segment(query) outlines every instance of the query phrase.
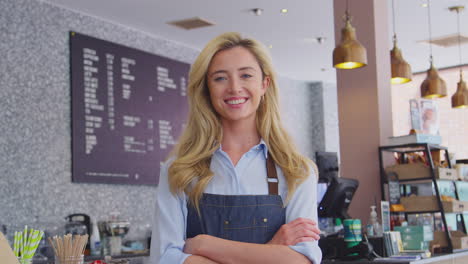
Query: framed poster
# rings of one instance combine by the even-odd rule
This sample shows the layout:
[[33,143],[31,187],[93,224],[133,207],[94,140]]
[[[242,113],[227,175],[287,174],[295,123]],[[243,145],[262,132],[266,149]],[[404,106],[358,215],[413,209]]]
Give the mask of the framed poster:
[[185,63],[70,31],[71,81],[72,123],[72,182],[110,183],[127,184],[142,184],[157,185],[159,176],[160,164],[166,158],[182,131],[188,111],[186,92],[187,81],[190,65]]
[[423,99],[410,99],[410,112],[412,129],[414,129],[420,133],[424,134],[433,135],[439,135],[439,112],[437,102],[433,100]]

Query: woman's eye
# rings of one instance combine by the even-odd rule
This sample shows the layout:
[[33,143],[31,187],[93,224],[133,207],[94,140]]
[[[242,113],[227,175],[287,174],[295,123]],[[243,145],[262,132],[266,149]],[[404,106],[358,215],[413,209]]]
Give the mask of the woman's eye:
[[215,82],[226,80],[226,77],[218,76],[220,77],[216,77],[215,76],[214,81],[217,81]]
[[249,74],[242,74],[241,78],[242,77],[244,79],[250,78],[253,76]]

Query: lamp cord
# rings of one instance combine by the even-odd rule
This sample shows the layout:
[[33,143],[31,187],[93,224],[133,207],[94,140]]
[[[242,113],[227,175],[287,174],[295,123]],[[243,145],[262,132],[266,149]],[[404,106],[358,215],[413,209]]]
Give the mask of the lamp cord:
[[345,20],[348,21],[350,20],[349,9],[349,0],[346,0],[346,7],[345,16]]
[[393,41],[396,42],[396,30],[395,19],[395,15],[394,0],[392,0],[392,9],[393,25]]
[[430,60],[431,66],[433,62],[432,47],[432,32],[431,19],[430,4],[430,0],[428,0],[428,18],[429,34],[429,38],[430,56]]
[[460,74],[460,78],[462,78],[462,72],[463,74],[462,67],[462,58],[461,43],[460,26],[460,14],[459,16],[460,10],[458,9],[456,10],[457,14],[457,22],[458,40],[458,50],[459,56]]

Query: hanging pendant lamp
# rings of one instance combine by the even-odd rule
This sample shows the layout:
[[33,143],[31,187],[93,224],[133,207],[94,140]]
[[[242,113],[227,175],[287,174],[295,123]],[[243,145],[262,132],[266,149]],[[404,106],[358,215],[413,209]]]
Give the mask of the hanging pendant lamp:
[[436,68],[434,67],[432,53],[432,40],[430,8],[430,0],[428,0],[428,6],[427,4],[428,12],[429,38],[430,52],[430,67],[427,72],[427,76],[421,85],[420,89],[421,91],[421,97],[429,99],[439,98],[447,96],[447,91],[445,81],[441,79]]
[[460,72],[460,80],[457,85],[457,91],[453,94],[451,99],[452,103],[452,108],[468,108],[468,90],[465,82],[463,79],[463,73],[461,59],[461,54],[460,31],[460,25],[459,12],[463,10],[465,6],[456,6],[448,8],[450,9],[448,10],[453,11],[457,12],[458,39],[459,58]]
[[396,37],[395,35],[393,50],[392,48],[390,56],[391,58],[391,83],[394,84],[401,84],[410,82],[412,79],[412,74],[411,67],[404,59],[400,50],[397,45]]
[[452,103],[452,108],[468,108],[468,91],[467,86],[463,78],[462,72],[460,72],[460,80],[457,85],[457,91],[453,94],[451,99]]
[[341,69],[353,69],[362,67],[367,65],[367,53],[365,47],[357,40],[356,36],[356,32],[355,28],[351,25],[351,21],[348,10],[348,0],[346,4],[345,22],[345,26],[341,32],[341,43],[334,49],[333,54],[333,67]]
[[394,30],[393,41],[393,48],[390,53],[391,61],[391,84],[401,84],[409,82],[412,80],[412,74],[411,67],[403,58],[401,50],[398,48],[397,43],[396,28],[395,23],[394,0],[392,0],[393,29]]
[[427,72],[427,76],[426,78],[421,85],[420,89],[421,91],[421,97],[425,98],[430,99],[445,97],[447,94],[446,84],[444,80],[440,77],[437,70],[434,66],[432,60],[432,56],[431,59],[431,65],[428,71]]

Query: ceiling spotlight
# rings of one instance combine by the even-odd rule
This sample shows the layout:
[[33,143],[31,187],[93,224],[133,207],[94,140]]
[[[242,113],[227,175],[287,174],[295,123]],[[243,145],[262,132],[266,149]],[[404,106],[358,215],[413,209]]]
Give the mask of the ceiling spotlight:
[[273,47],[273,45],[271,44],[267,46],[269,47],[268,48],[272,49]]
[[281,13],[287,13],[288,11],[288,9],[281,9]]
[[254,14],[258,16],[262,15],[262,14],[264,10],[260,8],[255,8],[251,10]]

